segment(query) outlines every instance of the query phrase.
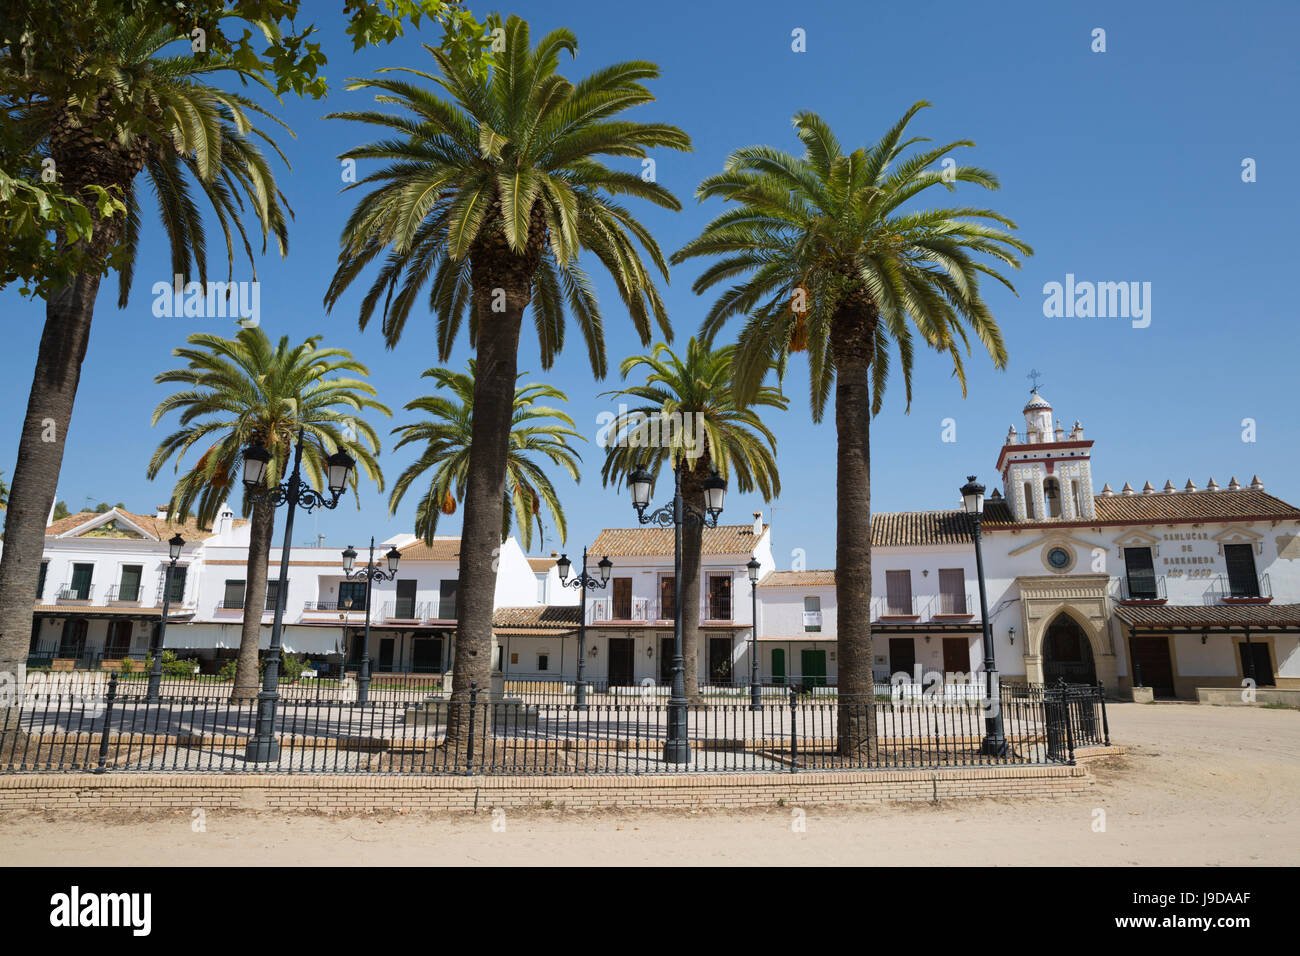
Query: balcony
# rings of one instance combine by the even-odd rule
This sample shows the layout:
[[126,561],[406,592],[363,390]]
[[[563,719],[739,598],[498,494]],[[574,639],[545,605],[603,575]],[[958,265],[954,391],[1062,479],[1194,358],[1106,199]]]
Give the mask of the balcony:
[[56,593],[56,602],[60,604],[87,605],[91,603],[94,591],[93,585],[75,585],[68,583],[59,588]]
[[897,595],[893,597],[874,597],[872,602],[873,612],[873,618],[882,621],[917,621],[921,617],[917,597],[913,595],[905,598]]
[[975,617],[975,606],[970,593],[949,593],[937,594],[932,604],[933,609],[931,616],[934,621],[968,621]]
[[380,617],[385,621],[416,622],[435,617],[436,603],[397,600],[383,603]]
[[137,585],[123,585],[113,586],[108,589],[106,600],[109,605],[140,605],[141,587]]
[[245,600],[241,598],[239,599],[224,600],[217,603],[216,610],[219,614],[223,612],[229,613],[233,613],[237,612],[242,614],[245,604]]
[[1248,604],[1269,604],[1273,598],[1268,574],[1247,576],[1243,575],[1230,578],[1224,575],[1219,575],[1207,596],[1218,601],[1211,602],[1231,605]]
[[1167,603],[1166,582],[1165,576],[1146,576],[1124,577],[1118,579],[1119,602],[1128,605],[1158,605]]
[[454,598],[445,601],[441,600],[425,602],[420,606],[424,608],[422,619],[434,621],[457,621],[457,606]]
[[650,602],[648,598],[640,597],[633,597],[627,600],[616,600],[612,598],[604,598],[590,601],[589,624],[607,623],[624,623],[645,624],[650,622]]

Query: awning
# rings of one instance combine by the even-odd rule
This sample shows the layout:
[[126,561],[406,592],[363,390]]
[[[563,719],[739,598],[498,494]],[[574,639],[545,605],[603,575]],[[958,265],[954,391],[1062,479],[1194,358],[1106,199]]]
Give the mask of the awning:
[[1134,632],[1205,631],[1225,633],[1247,629],[1254,631],[1300,631],[1300,604],[1271,604],[1267,605],[1142,606],[1136,605],[1121,605],[1115,608],[1116,615]]

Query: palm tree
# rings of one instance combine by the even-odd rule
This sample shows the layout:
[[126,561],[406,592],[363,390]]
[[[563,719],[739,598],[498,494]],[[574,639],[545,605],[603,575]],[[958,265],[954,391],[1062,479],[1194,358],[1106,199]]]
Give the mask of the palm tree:
[[[396,509],[412,482],[433,468],[428,489],[417,506],[415,532],[430,543],[435,536],[440,515],[454,513],[468,483],[476,362],[471,358],[466,374],[443,368],[429,368],[422,375],[436,381],[439,394],[420,397],[405,405],[406,410],[425,412],[429,418],[393,429],[402,436],[393,449],[414,443],[424,443],[424,452],[398,477],[390,496],[390,515]],[[581,456],[569,446],[569,438],[585,440],[575,429],[571,416],[556,408],[537,404],[541,400],[568,401],[564,392],[546,384],[516,385],[507,464],[507,481],[501,516],[500,541],[504,541],[516,523],[525,550],[532,550],[534,525],[540,540],[543,534],[542,506],[550,515],[562,542],[568,537],[565,514],[549,477],[533,457],[543,457],[564,470],[574,482],[578,481]]]
[[[746,407],[739,404],[732,384],[737,346],[714,348],[692,337],[682,358],[661,342],[649,354],[626,358],[620,368],[624,380],[636,369],[646,369],[645,384],[629,386],[605,395],[642,400],[646,404],[620,412],[609,426],[602,477],[605,484],[619,484],[641,466],[657,477],[664,464],[671,475],[675,463],[684,456],[689,466],[682,475],[683,500],[701,514],[705,513],[704,482],[716,470],[722,478],[733,477],[740,492],[759,490],[766,502],[780,494],[780,483],[775,458],[775,438],[758,413],[759,406],[786,410],[788,401],[775,389],[760,385]],[[699,700],[698,653],[700,629],[700,577],[704,528],[688,522],[682,527],[682,602],[684,675],[688,700]]]
[[[179,428],[161,441],[148,466],[148,478],[153,479],[173,456],[178,474],[186,452],[195,445],[207,446],[193,466],[178,478],[169,502],[169,520],[195,514],[201,527],[209,527],[239,481],[244,449],[256,439],[273,455],[267,469],[267,488],[279,484],[290,465],[299,429],[304,433],[303,465],[308,482],[321,489],[325,458],[340,448],[350,454],[382,490],[382,475],[375,456],[381,446],[375,431],[359,414],[370,408],[389,416],[390,410],[374,399],[375,389],[362,379],[369,370],[343,349],[320,347],[319,335],[291,348],[287,335],[274,345],[261,328],[244,328],[232,339],[197,333],[186,338],[189,346],[173,352],[188,365],[156,375],[155,384],[179,384],[183,389],[162,401],[152,414],[154,426],[172,411],[180,412]],[[274,529],[274,507],[263,498],[250,505],[246,496],[242,507],[251,520],[242,629],[232,700],[255,698],[258,686],[258,651],[267,586],[267,570]]]
[[[145,210],[133,185],[141,172],[149,180],[157,211],[171,248],[171,273],[207,281],[207,243],[196,191],[211,204],[221,228],[228,267],[233,268],[236,240],[252,260],[252,248],[242,222],[247,206],[259,222],[263,247],[272,236],[282,256],[287,249],[286,205],[256,138],[276,149],[274,141],[250,122],[250,114],[271,115],[247,98],[207,84],[207,75],[224,68],[270,88],[264,78],[228,63],[191,54],[188,39],[144,3],[119,23],[106,25],[111,34],[101,50],[90,51],[74,73],[34,68],[21,79],[25,106],[8,117],[34,151],[51,158],[66,194],[84,198],[95,187],[106,188],[123,199],[127,214],[108,216],[91,202],[92,236],[77,242],[85,268],[48,296],[44,326],[12,480],[4,553],[0,563],[0,671],[18,672],[27,652],[46,522],[56,489],[81,368],[89,339],[95,303],[104,268],[119,272],[119,308],[127,303]],[[185,46],[173,56],[163,51],[178,41]],[[6,77],[18,77],[11,62],[2,65]]]
[[974,144],[963,140],[903,155],[923,138],[902,138],[912,117],[928,103],[918,102],[874,145],[846,154],[823,119],[810,111],[797,114],[793,124],[805,151],[801,158],[761,145],[733,151],[720,174],[706,179],[696,191],[700,200],[717,196],[734,203],[673,257],[676,263],[698,255],[719,257],[693,284],[698,293],[739,276],[739,281],[721,293],[703,321],[703,334],[710,338],[732,315],[748,315],[736,361],[738,397],[749,401],[774,362],[783,370],[789,353],[807,348],[813,417],[820,421],[834,382],[837,443],[837,528],[836,579],[839,613],[840,750],[848,754],[875,747],[871,707],[853,706],[871,696],[869,423],[882,405],[892,350],[897,349],[909,407],[915,331],[924,345],[950,354],[964,397],[966,386],[961,351],[969,352],[969,327],[1000,369],[1008,360],[1001,333],[980,291],[979,278],[985,274],[1012,288],[997,266],[1020,267],[1015,253],[1032,254],[1030,247],[1010,234],[1015,224],[993,210],[971,207],[905,210],[907,202],[929,187],[965,182],[996,190],[999,182],[991,172],[976,167],[932,168],[948,152]]
[[[576,258],[585,249],[607,270],[642,342],[650,342],[652,319],[669,338],[670,322],[640,250],[667,280],[667,263],[649,231],[614,198],[623,193],[677,211],[679,200],[656,182],[602,164],[602,156],[645,157],[649,147],[689,150],[688,136],[672,125],[627,121],[618,114],[654,99],[642,81],[658,76],[657,66],[645,61],[618,62],[574,83],[556,72],[560,53],[576,54],[576,39],[568,29],[555,29],[531,47],[527,22],[513,15],[504,24],[504,47],[487,76],[479,77],[461,60],[429,46],[438,73],[403,68],[415,81],[389,76],[353,81],[353,88],[374,89],[379,102],[399,107],[402,112],[358,111],[333,115],[385,128],[390,137],[349,150],[344,157],[385,163],[354,185],[374,187],[358,203],[343,231],[339,264],[324,300],[332,308],[367,265],[388,252],[359,309],[363,329],[382,303],[382,326],[389,347],[396,345],[413,306],[427,285],[429,309],[435,314],[439,361],[446,362],[468,311],[469,338],[477,357],[462,533],[453,700],[465,700],[471,680],[485,687],[489,678],[494,566],[506,480],[521,324],[530,302],[545,371],[563,346],[566,310],[577,320],[596,378],[606,374],[602,316],[592,285]],[[459,709],[451,709],[451,738],[461,742]]]

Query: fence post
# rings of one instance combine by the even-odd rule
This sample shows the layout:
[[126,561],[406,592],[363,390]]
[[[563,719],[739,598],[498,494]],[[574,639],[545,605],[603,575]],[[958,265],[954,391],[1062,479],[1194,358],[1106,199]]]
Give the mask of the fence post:
[[796,688],[792,685],[788,685],[791,726],[790,735],[790,773],[797,772],[798,758],[797,713],[797,699]]
[[1109,732],[1104,693],[1104,684],[1099,680],[1097,685],[1098,699],[1101,711],[1104,739],[1105,746],[1110,747]]
[[1064,678],[1060,678],[1060,687],[1062,698],[1062,708],[1065,720],[1066,739],[1069,765],[1075,765],[1074,738],[1072,725],[1073,721],[1070,709],[1069,689]]
[[472,770],[474,755],[475,723],[475,716],[478,692],[476,681],[471,681],[469,695],[469,709],[468,736],[466,770],[466,775],[472,775]]
[[94,772],[98,774],[105,773],[109,747],[108,738],[117,686],[117,672],[111,673],[105,701],[106,701],[103,727],[101,733],[97,767]]

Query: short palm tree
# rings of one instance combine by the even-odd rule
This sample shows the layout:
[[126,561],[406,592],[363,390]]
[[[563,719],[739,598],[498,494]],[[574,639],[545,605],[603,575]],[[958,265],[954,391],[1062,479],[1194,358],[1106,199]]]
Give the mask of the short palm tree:
[[[543,535],[543,508],[550,516],[562,542],[567,538],[566,517],[554,487],[538,457],[562,469],[575,482],[579,480],[580,455],[568,444],[570,439],[584,440],[567,412],[537,402],[549,400],[568,402],[565,393],[549,385],[531,383],[516,386],[507,465],[507,481],[501,516],[500,537],[504,540],[516,524],[525,550],[532,549],[534,526],[540,541]],[[424,444],[422,454],[397,478],[390,496],[390,514],[394,512],[412,483],[432,469],[428,488],[416,508],[415,533],[430,543],[436,534],[439,516],[454,513],[468,483],[476,362],[470,359],[466,373],[431,367],[422,374],[438,383],[438,394],[420,397],[406,404],[406,410],[426,413],[429,418],[393,429],[400,437],[393,450],[409,444]]]
[[[4,554],[0,562],[0,671],[14,671],[26,658],[46,522],[55,494],[82,364],[87,348],[103,263],[119,273],[119,307],[127,302],[142,224],[147,217],[160,221],[171,248],[170,274],[207,280],[208,249],[197,195],[211,205],[222,230],[226,263],[233,268],[236,242],[253,259],[243,222],[254,216],[261,231],[263,250],[271,237],[283,255],[287,248],[286,205],[257,140],[279,148],[249,117],[271,115],[244,96],[210,85],[209,76],[222,69],[267,86],[260,76],[192,54],[188,38],[166,22],[163,11],[138,3],[132,14],[106,27],[111,34],[101,48],[87,51],[76,72],[22,68],[22,63],[0,62],[7,93],[25,104],[6,119],[33,151],[51,158],[65,194],[85,198],[90,187],[105,187],[124,200],[126,213],[105,217],[92,208],[93,232],[83,243],[84,262],[94,263],[47,297],[46,316],[12,481]],[[143,172],[157,207],[145,209],[134,186]]]
[[[767,502],[781,492],[775,457],[776,439],[758,412],[759,406],[786,410],[788,401],[774,388],[760,385],[746,407],[739,404],[732,384],[736,346],[712,349],[704,342],[692,337],[682,357],[662,342],[648,354],[628,357],[619,368],[625,380],[633,371],[644,370],[646,382],[604,394],[617,399],[634,399],[644,403],[620,412],[608,427],[603,482],[621,484],[633,471],[643,467],[656,477],[666,465],[670,482],[677,462],[686,461],[682,479],[683,499],[699,513],[704,514],[704,481],[715,471],[742,492],[759,491]],[[700,628],[700,580],[703,540],[703,527],[689,522],[683,526],[682,557],[683,583],[682,603],[684,676],[688,699],[699,700],[698,655]]]
[[869,426],[883,399],[892,350],[898,351],[909,406],[913,352],[917,336],[924,345],[949,354],[965,395],[962,350],[969,352],[969,328],[1001,369],[1008,359],[1001,334],[978,283],[985,274],[1011,288],[998,266],[1020,267],[1017,254],[1032,254],[1029,247],[1010,233],[1014,223],[991,209],[971,207],[908,209],[908,202],[930,187],[966,182],[990,189],[999,188],[993,173],[976,167],[933,168],[950,151],[974,144],[963,140],[905,153],[924,139],[904,136],[910,121],[927,103],[918,101],[876,144],[846,154],[823,118],[803,111],[793,119],[805,153],[798,157],[761,145],[733,151],[721,173],[705,180],[696,191],[700,199],[719,197],[734,204],[673,256],[675,263],[697,256],[718,257],[693,285],[701,293],[723,282],[738,280],[719,295],[703,322],[703,335],[713,336],[731,316],[747,315],[736,360],[738,391],[743,402],[755,394],[774,361],[781,368],[791,351],[808,350],[813,418],[820,421],[833,383],[837,437],[837,528],[836,579],[839,613],[840,749],[852,753],[875,746],[871,708],[853,705],[871,696]]
[[[274,344],[260,328],[246,328],[230,339],[206,333],[188,336],[188,346],[173,352],[188,365],[156,375],[155,384],[177,384],[184,388],[158,404],[153,416],[154,426],[171,412],[180,412],[179,428],[162,440],[149,463],[148,478],[154,479],[168,460],[174,459],[177,473],[187,451],[197,444],[205,449],[194,465],[177,479],[169,503],[169,517],[182,518],[194,513],[200,525],[208,528],[239,482],[245,447],[257,440],[273,455],[267,469],[267,488],[277,485],[290,467],[299,429],[304,435],[303,467],[307,481],[321,489],[325,457],[342,448],[360,464],[352,477],[354,489],[361,469],[382,489],[382,474],[375,457],[380,446],[377,434],[361,415],[368,410],[392,414],[374,398],[376,389],[364,380],[369,370],[343,349],[320,347],[319,335],[291,347],[287,335]],[[267,587],[268,564],[274,529],[274,508],[264,499],[251,504],[245,498],[243,510],[251,519],[243,620],[233,699],[249,699],[257,695],[258,651]]]
[[[331,308],[375,258],[387,253],[359,308],[363,328],[379,308],[388,345],[397,343],[412,308],[427,291],[427,306],[435,317],[439,361],[445,362],[468,315],[468,334],[477,358],[463,522],[453,700],[464,701],[472,680],[485,687],[489,678],[494,566],[506,480],[521,324],[530,303],[544,370],[549,368],[564,343],[566,311],[576,319],[597,378],[606,373],[602,315],[589,279],[577,261],[580,251],[589,251],[609,274],[639,337],[648,344],[653,321],[670,337],[669,320],[641,250],[667,280],[667,264],[649,231],[615,198],[625,194],[677,211],[679,200],[649,177],[606,167],[601,157],[646,157],[649,148],[689,149],[689,138],[674,126],[625,120],[620,114],[654,98],[642,82],[658,75],[657,65],[642,61],[616,63],[574,82],[557,73],[560,54],[576,55],[576,39],[568,29],[555,29],[532,46],[527,22],[513,15],[504,23],[504,45],[486,78],[439,49],[428,48],[438,72],[413,71],[352,82],[399,112],[355,111],[334,115],[383,128],[388,137],[350,150],[342,156],[381,164],[351,188],[366,188],[343,231],[338,267],[324,299]],[[449,716],[450,737],[463,743],[458,707]]]

